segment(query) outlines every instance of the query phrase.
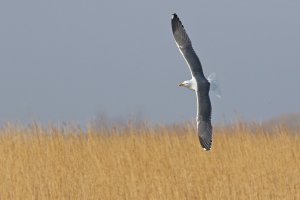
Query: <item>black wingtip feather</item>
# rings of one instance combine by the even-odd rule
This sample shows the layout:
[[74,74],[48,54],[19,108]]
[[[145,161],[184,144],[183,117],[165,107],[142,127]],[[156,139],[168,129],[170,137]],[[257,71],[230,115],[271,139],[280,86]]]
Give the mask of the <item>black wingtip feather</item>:
[[175,13],[172,14],[172,19],[177,18],[178,18],[177,14]]
[[203,140],[200,136],[199,139],[199,140],[202,147],[205,151],[209,151],[211,149],[211,145],[212,141],[207,141]]
[[172,27],[172,31],[175,32],[175,30],[179,27],[177,26],[181,25],[181,22],[176,13],[175,13],[173,14],[172,15],[172,21],[171,19]]

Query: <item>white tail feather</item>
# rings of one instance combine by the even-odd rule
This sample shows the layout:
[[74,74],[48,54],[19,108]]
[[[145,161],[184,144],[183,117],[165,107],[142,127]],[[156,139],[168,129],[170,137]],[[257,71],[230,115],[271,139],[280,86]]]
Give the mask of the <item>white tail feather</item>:
[[222,96],[220,86],[218,82],[216,77],[216,73],[213,72],[210,76],[209,74],[208,80],[210,83],[210,91],[211,91],[219,98],[223,97]]

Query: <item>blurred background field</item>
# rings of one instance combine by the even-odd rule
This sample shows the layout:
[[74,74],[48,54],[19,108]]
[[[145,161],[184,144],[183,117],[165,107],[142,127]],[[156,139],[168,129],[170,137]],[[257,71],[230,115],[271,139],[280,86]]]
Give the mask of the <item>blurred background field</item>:
[[67,125],[59,127],[34,124],[25,127],[12,124],[5,124],[0,131],[0,199],[300,199],[300,140],[299,127],[290,128],[284,125],[272,124],[267,127],[261,125],[241,122],[228,126],[214,128],[213,146],[212,150],[208,152],[203,151],[200,147],[194,126],[190,124],[167,126],[150,126],[143,124],[132,124],[91,127],[83,129],[74,125]]

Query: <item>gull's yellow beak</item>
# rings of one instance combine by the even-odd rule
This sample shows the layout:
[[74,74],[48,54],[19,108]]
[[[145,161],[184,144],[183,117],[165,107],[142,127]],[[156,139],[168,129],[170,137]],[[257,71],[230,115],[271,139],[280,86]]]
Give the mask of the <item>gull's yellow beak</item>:
[[185,84],[182,83],[178,84],[178,86],[185,86],[183,85]]

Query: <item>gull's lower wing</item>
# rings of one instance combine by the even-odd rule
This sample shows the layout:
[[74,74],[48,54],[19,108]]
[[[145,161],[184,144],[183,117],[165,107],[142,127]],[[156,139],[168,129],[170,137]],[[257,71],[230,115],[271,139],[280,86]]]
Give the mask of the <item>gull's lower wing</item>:
[[211,113],[212,107],[211,109],[211,104],[208,92],[196,92],[197,100],[197,129],[200,142],[201,146],[206,150],[210,150],[212,142],[212,132],[211,117]]
[[178,47],[185,59],[187,63],[188,64],[192,74],[192,76],[197,77],[204,77],[204,76],[201,64],[199,59],[192,47],[192,44],[180,20],[176,14],[174,14],[173,13],[171,22],[173,35],[175,39],[176,43]]

